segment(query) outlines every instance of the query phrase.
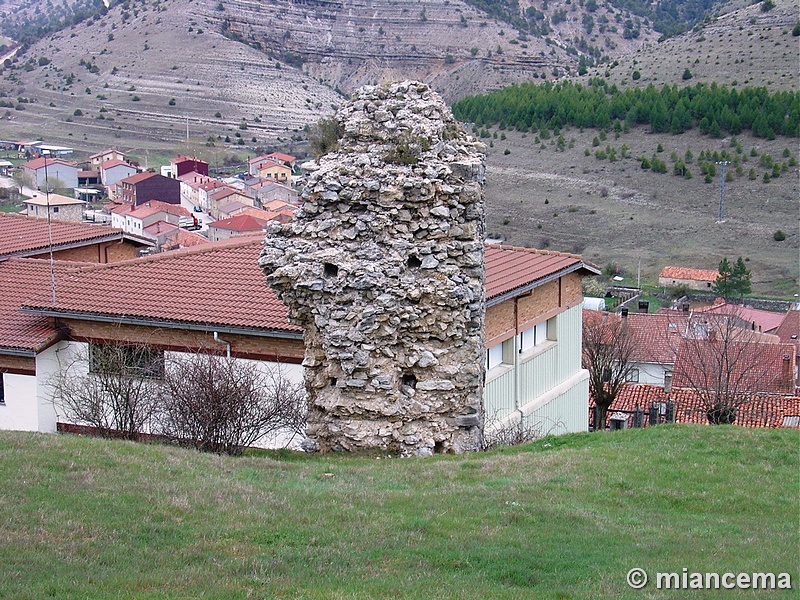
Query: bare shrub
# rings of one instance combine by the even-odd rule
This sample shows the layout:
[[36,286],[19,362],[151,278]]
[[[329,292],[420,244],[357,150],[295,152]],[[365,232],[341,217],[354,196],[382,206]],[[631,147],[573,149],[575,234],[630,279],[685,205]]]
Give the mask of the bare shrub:
[[263,370],[256,364],[213,354],[199,353],[179,355],[168,363],[165,371],[162,392],[161,433],[184,445],[203,451],[236,455],[271,433],[283,430],[301,434],[305,424],[305,397],[302,385],[291,382],[280,367]]
[[500,425],[499,419],[493,418],[486,421],[484,432],[483,449],[488,450],[519,445],[535,441],[553,433],[556,429],[563,426],[563,422],[556,422],[547,424],[543,422],[533,422],[522,420],[518,420],[510,424]]
[[53,393],[53,402],[73,420],[95,428],[105,437],[122,437],[126,439],[138,439],[140,434],[147,429],[156,411],[159,394],[159,378],[163,372],[163,353],[143,345],[106,344],[102,345],[90,345],[72,355],[71,359],[50,382]]
[[339,121],[333,118],[325,118],[312,125],[307,128],[307,135],[312,155],[316,160],[322,156],[337,149],[340,140],[344,133],[343,126]]

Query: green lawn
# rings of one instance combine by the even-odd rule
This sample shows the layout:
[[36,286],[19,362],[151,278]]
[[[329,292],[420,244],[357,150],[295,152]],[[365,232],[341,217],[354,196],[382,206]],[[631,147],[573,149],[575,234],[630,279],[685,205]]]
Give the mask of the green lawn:
[[[797,588],[799,499],[798,431],[751,430],[735,427],[664,426],[656,428],[545,439],[523,447],[467,456],[408,459],[279,453],[235,458],[204,455],[172,447],[73,437],[0,432],[0,565],[0,598],[553,598],[670,598],[753,597],[753,591],[658,592],[652,584],[640,592],[628,589],[624,577],[633,566],[655,571],[789,572]],[[795,591],[767,593],[770,598],[797,597]]]

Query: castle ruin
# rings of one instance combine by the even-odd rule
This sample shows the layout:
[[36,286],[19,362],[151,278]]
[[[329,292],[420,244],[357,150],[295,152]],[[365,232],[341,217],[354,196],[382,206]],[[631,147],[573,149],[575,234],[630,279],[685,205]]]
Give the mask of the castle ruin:
[[426,455],[436,452],[461,452],[480,449],[483,423],[482,394],[484,375],[484,164],[483,145],[467,136],[441,98],[424,83],[404,82],[382,87],[369,86],[358,91],[334,116],[343,132],[336,149],[320,158],[303,194],[303,202],[290,224],[271,223],[259,263],[269,283],[289,309],[290,319],[304,328],[306,385],[309,401],[307,434],[322,451],[382,449],[405,455]]

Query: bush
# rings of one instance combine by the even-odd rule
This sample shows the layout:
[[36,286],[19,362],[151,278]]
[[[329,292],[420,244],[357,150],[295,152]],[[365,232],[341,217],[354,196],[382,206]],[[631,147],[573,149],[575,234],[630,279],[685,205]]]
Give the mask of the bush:
[[688,68],[686,68],[682,75],[682,79],[684,80],[688,80],[692,78],[693,76],[691,72]]
[[176,100],[173,98],[169,100],[168,105],[171,106],[175,106],[176,104]]
[[79,116],[77,117],[83,116],[83,113],[81,109],[76,109],[73,113],[74,116]]
[[641,77],[641,73],[637,70],[633,72],[632,77],[633,80],[639,80]]
[[778,242],[783,241],[786,239],[786,234],[781,230],[777,230],[773,235],[773,239]]
[[249,446],[270,434],[283,430],[298,434],[302,433],[305,419],[304,389],[301,384],[291,383],[278,366],[265,371],[257,364],[210,354],[185,354],[170,361],[165,370],[162,389],[161,404],[163,408],[161,427],[163,433],[177,442],[204,451],[237,455]]

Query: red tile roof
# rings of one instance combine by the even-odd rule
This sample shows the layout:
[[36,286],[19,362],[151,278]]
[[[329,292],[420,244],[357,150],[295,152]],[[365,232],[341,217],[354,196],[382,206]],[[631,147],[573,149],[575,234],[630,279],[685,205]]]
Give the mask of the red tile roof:
[[525,248],[496,245],[486,245],[486,299],[490,300],[515,290],[535,283],[551,276],[562,275],[575,270],[584,269],[586,274],[599,274],[599,270],[584,263],[578,255]]
[[715,282],[719,274],[717,271],[667,266],[659,273],[659,278],[690,280],[708,282]]
[[174,232],[166,236],[166,240],[161,246],[163,250],[168,250],[193,247],[211,243],[207,238],[200,234],[182,229],[179,229]]
[[747,322],[752,325],[754,329],[766,333],[773,331],[780,325],[784,318],[785,314],[756,309],[749,307],[729,304],[720,299],[720,302],[715,302],[712,306],[695,309],[694,313],[710,313],[732,315]]
[[[643,423],[648,424],[648,412],[651,404],[672,401],[675,405],[675,422],[680,423],[708,424],[706,411],[700,398],[690,389],[673,387],[669,393],[665,392],[663,387],[643,384],[624,384],[608,412],[609,417],[615,412],[633,413],[637,406],[643,411]],[[739,407],[735,424],[740,426],[776,428],[784,427],[784,417],[800,416],[800,397],[794,395],[758,394],[749,402]],[[633,414],[628,414],[629,426],[633,426]],[[594,401],[590,399],[590,407],[594,405]]]
[[[19,310],[21,305],[31,297],[50,289],[50,265],[47,259],[11,258],[0,263],[0,279],[3,283],[3,292],[0,296],[0,354],[11,351],[33,353],[44,348],[58,337],[58,331],[50,326],[47,317],[40,315],[24,314]],[[60,261],[54,261],[54,270],[58,281],[70,269],[85,264]]]
[[135,184],[148,179],[156,176],[155,173],[144,171],[146,172],[141,172],[123,179],[119,183]]
[[110,153],[116,153],[124,155],[124,153],[120,151],[112,149],[113,148],[109,148],[101,152],[91,155],[90,154],[90,158],[98,158]]
[[97,177],[99,177],[99,170],[79,170],[77,173],[77,177],[83,179]]
[[180,205],[172,204],[157,200],[151,200],[137,206],[125,205],[119,205],[112,209],[113,213],[121,215],[129,215],[136,218],[143,219],[158,213],[165,213],[181,217],[188,217],[192,216],[188,210]]
[[163,220],[159,220],[143,229],[144,232],[150,235],[158,235],[163,234],[169,232],[173,232],[179,229],[179,226],[168,222]]
[[793,393],[795,389],[795,348],[788,344],[741,340],[726,335],[726,339],[683,339],[677,349],[674,366],[672,383],[677,387],[684,387],[717,389],[717,375],[727,380],[728,389],[784,394]]
[[240,232],[253,231],[262,231],[267,221],[267,220],[254,217],[250,215],[240,214],[233,217],[212,222],[208,224],[209,228],[214,227],[214,228]]
[[117,159],[111,159],[113,160],[104,161],[98,164],[98,168],[103,170],[107,170],[119,166],[125,166],[135,170],[138,170],[134,166],[130,164],[123,160]]
[[[626,317],[628,328],[633,340],[633,349],[631,359],[638,363],[650,363],[666,365],[674,363],[676,352],[686,328],[688,320],[688,313],[673,311],[669,313],[631,313]],[[618,320],[622,318],[619,314],[593,310],[583,309],[583,315],[584,323],[603,314],[608,319]]]
[[285,162],[292,162],[296,160],[296,157],[286,154],[279,152],[274,152],[269,154],[256,157],[247,161],[251,164],[262,162],[266,160],[275,160]]
[[800,310],[790,310],[785,314],[781,323],[774,332],[783,343],[791,343],[796,345],[797,349],[797,355],[800,356]]
[[[289,323],[287,308],[267,285],[266,280],[257,263],[263,243],[263,235],[238,238],[112,264],[78,269],[58,284],[56,311],[60,314],[110,318],[116,320],[141,320],[200,326],[208,328],[220,327],[285,331],[299,334],[302,329]],[[41,295],[28,304],[43,310],[51,309],[49,298]]]
[[[45,167],[45,157],[41,157],[29,161],[23,164],[22,167],[36,170]],[[73,167],[77,169],[77,163],[71,162],[58,158],[48,158],[46,161],[47,167],[56,164]]]
[[[0,213],[0,256],[28,256],[40,253],[49,247],[48,223],[46,219],[40,219],[7,213]],[[84,245],[98,242],[105,239],[121,239],[123,234],[120,230],[110,228],[106,226],[53,220],[51,224],[52,236],[54,247],[73,245]]]

